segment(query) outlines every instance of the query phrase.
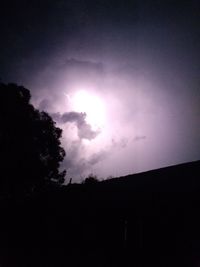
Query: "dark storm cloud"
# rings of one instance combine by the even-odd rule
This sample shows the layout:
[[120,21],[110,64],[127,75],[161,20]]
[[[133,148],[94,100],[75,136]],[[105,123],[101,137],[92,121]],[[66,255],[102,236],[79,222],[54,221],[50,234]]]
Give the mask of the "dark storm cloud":
[[110,153],[108,152],[111,152],[107,150],[103,150],[97,153],[94,153],[91,157],[88,162],[90,163],[88,164],[94,165],[100,162],[101,161],[105,160],[108,156]]
[[[105,70],[106,68],[105,64],[98,60],[82,60],[75,57],[69,58],[66,56],[54,61],[53,58],[51,63],[47,64],[46,67],[40,69],[40,64],[38,67],[38,71],[31,78],[31,86],[29,86],[33,88],[33,95],[35,96],[38,91],[38,96],[39,105],[43,109],[51,106],[51,102],[55,101],[55,97],[60,96],[61,92],[67,93],[68,90],[71,90],[75,83],[78,83],[84,87],[85,84],[97,82],[95,81],[98,80],[100,84],[106,72]],[[19,76],[23,76],[25,81],[26,80],[28,84],[30,81],[30,68],[31,60],[24,60],[21,64],[21,68],[17,70]],[[47,95],[47,91],[52,93]],[[48,100],[52,97],[52,101]],[[34,69],[32,69],[32,70],[34,74]],[[44,90],[44,94],[42,93]]]
[[67,112],[61,115],[60,113],[52,114],[53,119],[60,123],[75,123],[77,127],[78,131],[78,135],[80,139],[86,139],[91,140],[95,138],[100,132],[101,131],[96,131],[92,130],[91,126],[86,122],[86,113],[77,112],[72,112]]
[[75,58],[71,58],[66,60],[63,66],[63,69],[75,69],[77,71],[81,70],[88,71],[93,71],[99,73],[103,73],[104,67],[103,69],[103,64],[99,62],[95,62],[87,60],[79,60]]
[[112,141],[112,148],[126,148],[128,144],[129,141],[128,138],[122,137],[124,138],[122,138],[119,140],[115,140],[115,138],[112,138],[111,143]]
[[68,156],[64,159],[63,165],[68,171],[68,176],[66,177],[70,178],[72,177],[79,180],[82,179],[86,178],[89,174],[94,172],[94,169],[95,165],[104,160],[110,155],[110,151],[108,150],[101,150],[95,153],[91,156],[87,158],[80,157],[81,151],[81,144],[82,146],[81,140],[77,140],[70,143],[67,153]]
[[133,141],[137,141],[135,142],[146,139],[146,136],[145,135],[141,135],[141,137],[139,134],[137,137],[136,135],[133,139]]
[[45,99],[43,99],[39,104],[39,108],[38,106],[39,110],[43,111],[48,110],[51,106],[51,102],[49,100]]
[[73,141],[69,144],[67,153],[67,157],[65,157],[63,163],[62,162],[63,167],[67,169],[68,171],[68,178],[72,178],[71,177],[81,180],[79,179],[84,177],[79,177],[83,174],[88,170],[89,166],[88,162],[84,158],[80,157],[81,151],[81,140],[75,140],[77,141]]

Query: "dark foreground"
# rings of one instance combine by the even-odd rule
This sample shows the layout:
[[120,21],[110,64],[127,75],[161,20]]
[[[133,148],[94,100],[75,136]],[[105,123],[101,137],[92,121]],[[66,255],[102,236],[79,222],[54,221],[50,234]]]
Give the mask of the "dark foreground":
[[35,196],[23,198],[17,197],[9,199],[2,198],[0,204],[0,266],[11,267],[54,267],[67,266],[71,267],[84,266],[102,267],[113,266],[185,266],[196,267],[200,266],[200,162],[195,162],[135,175],[101,182],[82,185],[70,185],[58,190],[51,191]]

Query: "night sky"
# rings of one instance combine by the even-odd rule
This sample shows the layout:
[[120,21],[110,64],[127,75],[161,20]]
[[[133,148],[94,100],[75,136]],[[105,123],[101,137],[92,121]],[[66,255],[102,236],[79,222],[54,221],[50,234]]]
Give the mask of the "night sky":
[[117,176],[124,175],[200,159],[200,58],[199,53],[200,31],[200,2],[196,0],[181,1],[163,0],[149,0],[125,1],[108,0],[46,1],[30,0],[28,1],[1,1],[0,8],[0,28],[1,32],[0,51],[0,77],[2,82],[14,82],[25,86],[31,91],[33,103],[38,109],[48,111],[63,131],[62,144],[66,151],[66,158],[63,165],[68,171],[66,181],[71,177],[78,182],[91,172],[100,177]]

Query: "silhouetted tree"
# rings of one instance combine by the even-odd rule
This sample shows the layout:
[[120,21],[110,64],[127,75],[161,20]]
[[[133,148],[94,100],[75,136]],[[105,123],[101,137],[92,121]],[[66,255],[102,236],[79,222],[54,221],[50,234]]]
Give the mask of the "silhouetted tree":
[[64,181],[65,171],[61,172],[59,170],[60,163],[63,159],[65,155],[65,152],[61,146],[60,139],[62,130],[56,127],[55,123],[49,115],[34,108],[30,103],[31,96],[29,90],[15,84],[7,84],[0,83],[0,166],[0,192],[12,193],[15,192],[28,192],[39,189],[52,184],[62,184]]
[[84,179],[83,184],[89,185],[96,184],[98,181],[99,183],[99,181],[96,175],[91,174],[90,173],[88,177]]

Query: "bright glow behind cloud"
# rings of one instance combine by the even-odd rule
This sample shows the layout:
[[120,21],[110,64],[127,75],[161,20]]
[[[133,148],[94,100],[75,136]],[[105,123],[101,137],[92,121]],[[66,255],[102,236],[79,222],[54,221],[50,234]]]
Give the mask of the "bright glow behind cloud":
[[74,91],[76,92],[70,97],[70,102],[72,106],[72,110],[79,112],[87,113],[86,114],[86,121],[91,125],[93,130],[101,130],[105,123],[106,116],[105,111],[105,105],[102,99],[95,94],[86,90],[81,89],[83,90]]

